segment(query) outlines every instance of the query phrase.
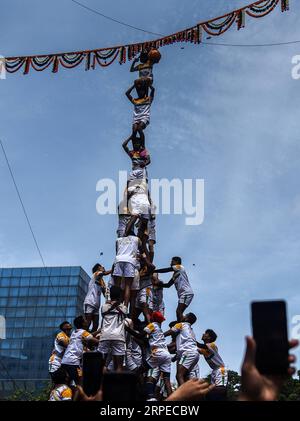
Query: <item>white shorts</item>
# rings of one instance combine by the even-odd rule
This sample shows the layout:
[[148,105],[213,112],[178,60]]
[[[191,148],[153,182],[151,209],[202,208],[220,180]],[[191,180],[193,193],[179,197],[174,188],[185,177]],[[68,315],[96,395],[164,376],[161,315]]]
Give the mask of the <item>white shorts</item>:
[[150,121],[149,118],[145,117],[134,116],[133,120],[133,124],[141,123],[141,122],[145,124],[145,128],[149,125]]
[[193,299],[194,295],[195,294],[186,294],[181,296],[180,295],[178,303],[180,304],[184,304],[188,307],[191,303]]
[[[131,285],[131,291],[136,291],[140,290],[139,273],[137,275],[137,269],[135,269],[135,276]],[[109,287],[114,286],[116,285],[115,280],[112,278],[109,282]],[[123,291],[125,288],[125,281],[123,278],[120,285],[120,287]]]
[[220,367],[220,368],[213,370],[211,376],[211,383],[214,384],[216,385],[214,386],[225,386],[226,388],[228,381],[228,372],[226,368],[224,367]]
[[140,309],[146,306],[144,305],[147,305],[150,310],[153,310],[153,296],[152,289],[148,287],[140,290],[139,291],[137,295],[136,300],[135,306]]
[[140,215],[145,219],[149,219],[150,213],[150,204],[148,198],[148,196],[144,193],[137,193],[139,194],[135,194],[129,199],[128,206],[128,207],[132,215]]
[[160,376],[160,372],[159,368],[155,367],[157,368],[150,368],[147,373],[147,377],[149,377],[153,378],[157,381],[158,381]]
[[142,366],[142,357],[136,358],[130,353],[126,353],[126,360],[125,358],[126,364],[126,369],[130,371],[133,371]]
[[116,262],[114,266],[113,276],[123,277],[128,278],[134,278],[135,276],[135,267],[132,263],[126,262]]
[[114,356],[124,356],[125,354],[125,342],[124,342],[117,340],[104,340],[99,342],[98,348],[98,352],[99,352],[106,355],[110,353]]
[[84,313],[86,314],[90,314],[99,315],[99,308],[96,307],[92,305],[88,304],[84,304]]
[[178,364],[181,365],[187,369],[187,370],[192,371],[198,362],[199,360],[200,355],[198,351],[194,352],[191,352],[185,351],[181,354]]
[[146,167],[144,168],[140,168],[132,170],[129,175],[128,180],[131,181],[138,179],[145,179],[147,182],[148,178],[148,175]]
[[154,352],[153,350],[151,355],[147,360],[147,361],[151,368],[158,368],[161,372],[166,373],[170,373],[171,371],[171,356],[169,352],[167,350],[163,349],[158,349]]

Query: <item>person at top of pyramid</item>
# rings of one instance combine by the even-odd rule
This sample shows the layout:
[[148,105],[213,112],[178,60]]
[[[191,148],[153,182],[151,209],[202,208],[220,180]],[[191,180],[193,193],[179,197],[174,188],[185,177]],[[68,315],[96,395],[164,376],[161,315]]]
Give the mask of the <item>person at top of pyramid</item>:
[[[153,62],[149,57],[148,52],[144,51],[143,51],[138,58],[135,58],[132,63],[130,70],[130,72],[134,72],[138,71],[139,73],[139,78],[144,78],[149,79],[149,84],[152,85],[153,81]],[[141,62],[138,64],[136,63]]]
[[[159,62],[161,58],[161,54],[160,53],[157,49],[153,48],[149,48],[143,50],[138,58],[135,58],[132,63],[130,70],[130,72],[134,72],[138,71],[139,73],[139,78],[143,78],[148,80],[150,86],[151,85],[153,84],[153,65]],[[140,62],[140,64],[136,63]]]

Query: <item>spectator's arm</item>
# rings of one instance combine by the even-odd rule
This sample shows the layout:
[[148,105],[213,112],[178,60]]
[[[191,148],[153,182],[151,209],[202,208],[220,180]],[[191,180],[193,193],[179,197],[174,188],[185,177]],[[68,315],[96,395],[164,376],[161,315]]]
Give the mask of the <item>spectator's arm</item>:
[[202,379],[201,380],[195,379],[191,379],[182,385],[165,400],[168,401],[198,401],[204,398],[204,396],[211,391],[216,386],[210,385]]

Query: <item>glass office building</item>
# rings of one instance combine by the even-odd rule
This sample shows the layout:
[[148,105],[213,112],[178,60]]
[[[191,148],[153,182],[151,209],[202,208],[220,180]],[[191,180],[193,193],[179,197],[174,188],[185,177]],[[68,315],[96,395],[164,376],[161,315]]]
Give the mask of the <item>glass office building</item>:
[[90,279],[86,272],[80,267],[50,267],[48,268],[0,268],[0,394],[4,395],[16,389],[22,389],[33,390],[39,388],[48,378],[48,360],[52,350],[54,337],[58,331],[58,327],[62,321],[66,320],[72,323],[74,318],[83,313],[83,303]]

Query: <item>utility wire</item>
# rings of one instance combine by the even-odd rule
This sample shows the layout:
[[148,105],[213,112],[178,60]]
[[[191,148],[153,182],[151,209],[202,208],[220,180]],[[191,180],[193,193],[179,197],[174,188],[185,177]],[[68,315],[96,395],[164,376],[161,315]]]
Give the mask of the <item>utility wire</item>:
[[238,44],[222,43],[206,42],[202,42],[202,44],[207,45],[225,46],[228,47],[270,47],[277,46],[290,45],[300,43],[300,40],[294,40],[296,41],[291,41],[275,43],[255,44]]
[[58,294],[58,288],[57,291],[56,291],[51,281],[51,278],[40,248],[35,234],[34,232],[27,212],[23,201],[17,184],[15,179],[14,174],[4,147],[4,145],[1,139],[0,138],[0,143],[5,159],[8,168],[15,188],[24,214],[29,228],[36,247],[44,268],[48,276],[50,285],[53,289],[56,297],[60,294]]
[[[77,0],[70,0],[75,4],[85,9],[106,19],[114,22],[129,28],[137,30],[142,32],[161,37],[164,37],[164,35],[160,33],[152,32],[148,30],[131,25],[119,20],[104,14],[103,13],[88,6],[82,3]],[[228,47],[247,47],[251,48],[256,47],[270,47],[277,46],[290,45],[300,43],[300,39],[295,41],[291,41],[274,43],[254,44],[241,44],[223,43],[205,42],[201,42],[201,44],[208,45],[212,45]],[[209,39],[210,37],[206,38]]]
[[90,7],[83,4],[76,0],[70,0],[75,4],[89,11],[102,17],[106,19],[114,22],[119,24],[130,28],[136,30],[153,35],[160,36],[160,37],[164,35],[157,33],[140,28],[126,23],[109,16],[106,15]]
[[24,214],[31,233],[35,244],[44,267],[46,267],[44,259],[39,246],[35,235],[30,221],[26,210],[19,190],[13,173],[12,168],[9,162],[2,140],[0,138],[0,142],[3,153],[10,173],[13,183],[19,199],[22,209]]

